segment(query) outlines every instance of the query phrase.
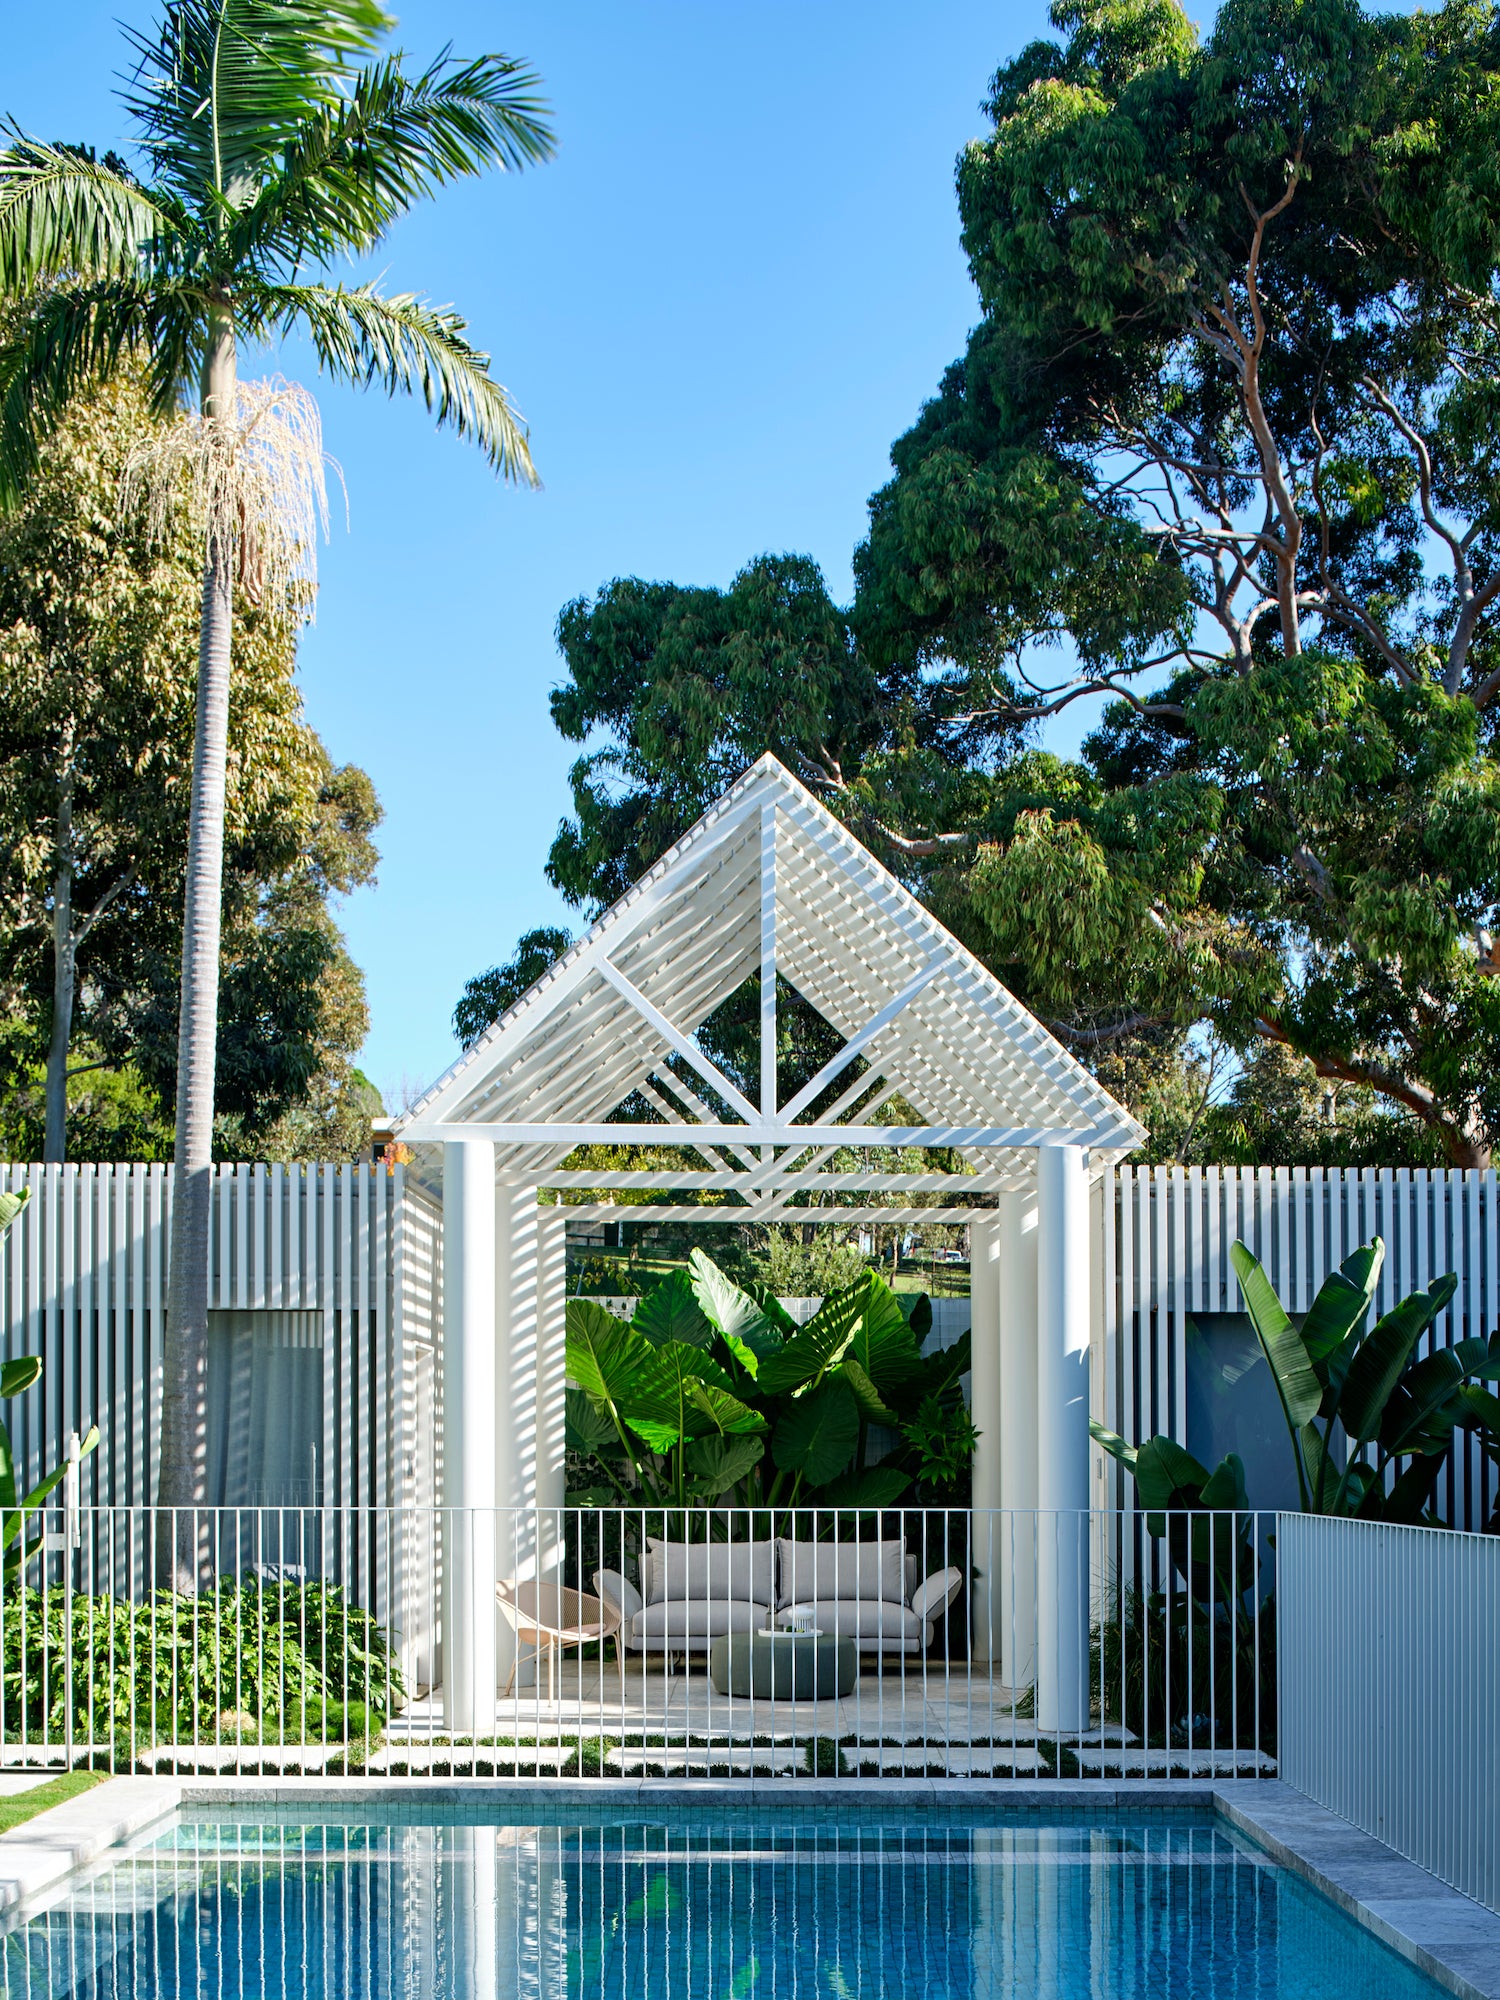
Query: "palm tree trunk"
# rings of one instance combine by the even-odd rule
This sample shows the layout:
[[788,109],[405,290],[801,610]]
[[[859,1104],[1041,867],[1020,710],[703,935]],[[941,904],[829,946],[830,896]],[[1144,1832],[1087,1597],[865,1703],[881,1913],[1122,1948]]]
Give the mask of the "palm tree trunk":
[[[170,1284],[164,1347],[158,1502],[162,1510],[157,1523],[157,1578],[180,1589],[195,1589],[200,1567],[196,1510],[206,1496],[206,1393],[212,1150],[234,560],[232,528],[211,520],[206,548],[182,950]],[[225,310],[216,317],[204,372],[202,405],[204,420],[233,422],[236,408],[236,360],[232,319]]]
[[72,901],[74,866],[72,834],[72,773],[68,769],[60,782],[53,902],[54,991],[51,1034],[46,1065],[44,1161],[59,1164],[66,1159],[67,1121],[67,1070],[75,992],[77,942],[74,929]]

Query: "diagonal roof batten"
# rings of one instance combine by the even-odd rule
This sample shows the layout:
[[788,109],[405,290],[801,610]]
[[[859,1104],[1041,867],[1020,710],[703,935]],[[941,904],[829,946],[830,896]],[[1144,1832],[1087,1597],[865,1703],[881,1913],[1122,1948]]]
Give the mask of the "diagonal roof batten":
[[[797,1187],[817,1186],[842,1112],[877,1092],[862,1110],[849,1109],[850,1145],[960,1146],[966,1164],[954,1193],[978,1175],[991,1187],[1030,1176],[1034,1146],[1069,1139],[1092,1147],[1100,1164],[1123,1156],[1144,1137],[1140,1127],[934,916],[774,759],[764,756],[397,1122],[396,1134],[418,1145],[494,1131],[498,1168],[508,1180],[558,1170],[571,1145],[608,1128],[624,1143],[763,1150],[739,1169],[769,1175],[766,1208]],[[702,1023],[761,966],[766,936],[774,936],[776,969],[840,1036],[845,1047],[783,1106],[765,1072],[770,1045],[762,1028],[760,1086],[725,1077],[697,1043]],[[613,1124],[612,1113],[656,1074],[648,1096],[670,1123],[635,1128]],[[867,1126],[879,1105],[898,1093],[927,1124],[907,1129]],[[675,1074],[685,1063],[698,1087],[728,1107],[728,1123]],[[833,1091],[835,1111],[814,1116],[809,1107]],[[799,1219],[837,1218],[837,1210],[794,1210]],[[764,864],[773,837],[776,865]]]

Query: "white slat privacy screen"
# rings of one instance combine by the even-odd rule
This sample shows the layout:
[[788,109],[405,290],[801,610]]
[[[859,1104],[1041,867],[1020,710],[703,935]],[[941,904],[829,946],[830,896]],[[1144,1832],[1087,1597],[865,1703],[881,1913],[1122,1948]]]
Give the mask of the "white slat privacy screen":
[[[1113,1170],[1093,1203],[1101,1281],[1094,1319],[1094,1403],[1102,1419],[1134,1442],[1160,1430],[1189,1445],[1188,1321],[1242,1310],[1228,1251],[1236,1237],[1250,1243],[1292,1311],[1305,1310],[1326,1273],[1376,1232],[1387,1246],[1379,1309],[1451,1269],[1461,1278],[1453,1304],[1434,1332],[1438,1344],[1500,1326],[1500,1213],[1494,1172],[1162,1168]],[[441,1493],[436,1352],[441,1313],[441,1216],[398,1166],[256,1166],[225,1166],[216,1171],[211,1301],[216,1314],[318,1313],[322,1328],[322,1443],[316,1487],[325,1505],[433,1506]],[[84,1504],[143,1504],[153,1496],[171,1204],[171,1170],[159,1165],[0,1168],[4,1187],[33,1187],[33,1202],[0,1241],[0,1338],[5,1356],[40,1351],[47,1365],[41,1385],[4,1409],[21,1472],[31,1481],[58,1458],[68,1431],[99,1422],[103,1442],[84,1468]],[[1461,1455],[1436,1499],[1454,1526],[1480,1528],[1495,1504],[1495,1469],[1475,1454]],[[1130,1506],[1131,1486],[1100,1453],[1096,1467],[1098,1504]]]
[[[315,1343],[321,1327],[322,1415],[315,1489],[327,1504],[392,1506],[410,1491],[419,1444],[414,1427],[417,1376],[430,1362],[433,1327],[433,1227],[427,1205],[407,1196],[401,1166],[220,1166],[215,1175],[210,1303],[215,1315],[296,1318],[299,1344]],[[4,1410],[20,1470],[30,1483],[58,1459],[68,1432],[99,1423],[102,1443],[83,1468],[84,1504],[145,1504],[154,1497],[162,1341],[169,1259],[171,1172],[164,1165],[71,1165],[3,1169],[4,1187],[33,1189],[32,1201],[0,1240],[0,1309],[4,1354],[42,1353],[43,1381]]]
[[[1103,1421],[1135,1443],[1159,1431],[1190,1447],[1187,1321],[1244,1311],[1228,1251],[1237,1238],[1250,1246],[1293,1315],[1306,1311],[1323,1280],[1352,1250],[1379,1234],[1386,1253],[1375,1309],[1381,1313],[1450,1270],[1459,1274],[1458,1292],[1424,1344],[1438,1346],[1500,1327],[1500,1229],[1495,1172],[1353,1169],[1157,1167],[1115,1170],[1116,1198],[1100,1205],[1103,1258],[1102,1340],[1096,1356],[1095,1397]],[[1482,1528],[1495,1502],[1496,1470],[1480,1453],[1459,1448],[1435,1496],[1439,1510],[1454,1527]],[[1095,1474],[1113,1504],[1131,1505],[1130,1481],[1100,1455]],[[1277,1505],[1273,1498],[1258,1499],[1252,1482],[1251,1504]]]

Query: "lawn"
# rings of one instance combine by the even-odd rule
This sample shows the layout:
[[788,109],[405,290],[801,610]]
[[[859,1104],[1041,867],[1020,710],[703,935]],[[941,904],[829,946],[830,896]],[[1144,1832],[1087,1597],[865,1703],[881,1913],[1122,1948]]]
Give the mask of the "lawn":
[[45,1783],[20,1794],[0,1798],[0,1832],[7,1831],[49,1809],[82,1794],[107,1779],[110,1774],[104,1771],[74,1771],[61,1774]]

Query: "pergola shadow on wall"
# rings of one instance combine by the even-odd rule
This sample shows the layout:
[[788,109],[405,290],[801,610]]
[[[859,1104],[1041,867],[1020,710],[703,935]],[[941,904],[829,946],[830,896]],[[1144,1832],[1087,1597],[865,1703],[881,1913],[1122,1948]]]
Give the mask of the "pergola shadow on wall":
[[[654,1221],[963,1222],[972,1228],[976,1507],[1083,1511],[1089,1507],[1089,1358],[1092,1285],[1089,1181],[1142,1143],[1144,1131],[1031,1015],[775,758],[764,756],[392,1128],[417,1153],[419,1177],[441,1187],[444,1229],[442,1345],[444,1502],[484,1533],[477,1509],[559,1509],[563,1501],[565,1220],[618,1218],[617,1191],[648,1188],[682,1198],[651,1210]],[[449,1563],[446,1675],[449,1720],[470,1727],[504,1663],[483,1588],[496,1551],[473,1545]],[[1086,1578],[1038,1576],[1038,1673],[1068,1713],[1087,1705],[1086,1676],[1047,1674],[1046,1649],[1086,1662]],[[787,1101],[779,1101],[776,1072],[778,976],[842,1037],[839,1051]],[[753,975],[760,989],[759,1082],[752,1098],[705,1054],[696,1032]],[[624,1143],[635,1136],[696,1154],[701,1169],[567,1170],[562,1164],[578,1145]],[[893,1149],[952,1150],[963,1164],[956,1172],[903,1172]],[[623,1126],[614,1114],[637,1095],[661,1122]],[[871,1122],[895,1098],[924,1121],[904,1126]],[[546,1549],[507,1550],[507,1567],[546,1569]],[[538,1197],[564,1188],[600,1197],[565,1209]],[[832,1170],[831,1156],[853,1146],[866,1154],[858,1171]],[[936,1205],[889,1205],[900,1194],[943,1197]]]

